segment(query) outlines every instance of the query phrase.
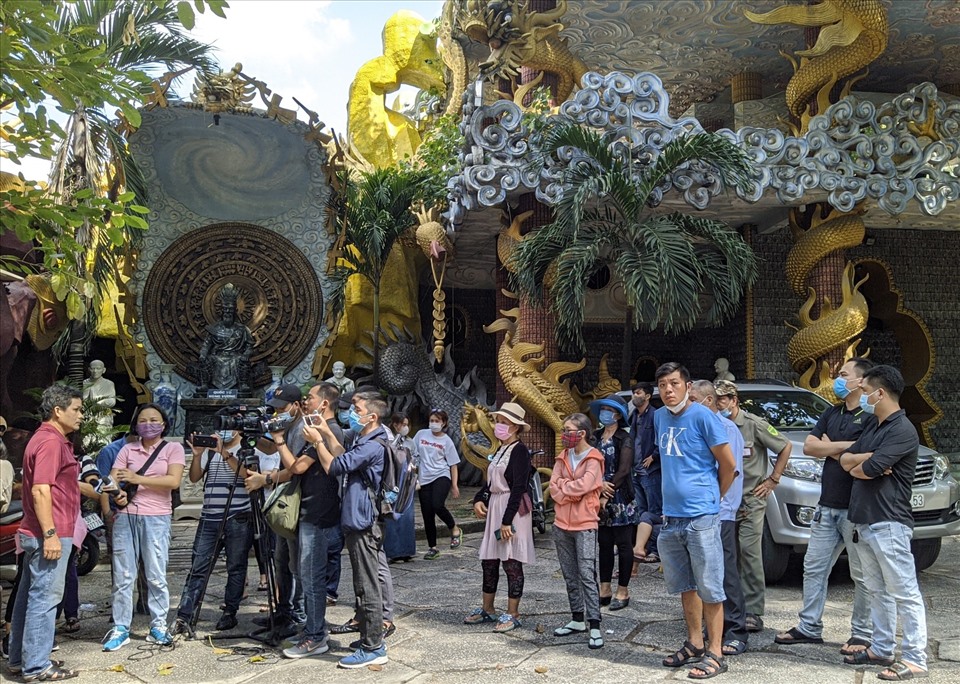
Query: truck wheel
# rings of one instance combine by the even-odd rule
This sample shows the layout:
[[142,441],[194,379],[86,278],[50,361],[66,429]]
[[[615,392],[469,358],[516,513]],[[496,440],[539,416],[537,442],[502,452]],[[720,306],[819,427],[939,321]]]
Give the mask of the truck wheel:
[[933,539],[924,539],[911,541],[911,550],[914,557],[916,571],[919,572],[927,569],[933,565],[938,558],[941,548],[941,538],[935,538]]
[[85,576],[94,569],[99,561],[100,550],[98,541],[95,535],[88,534],[78,552],[77,559],[77,570],[78,576]]
[[774,542],[768,525],[765,520],[762,538],[762,559],[766,584],[773,584],[782,579],[786,572],[791,554],[791,547]]

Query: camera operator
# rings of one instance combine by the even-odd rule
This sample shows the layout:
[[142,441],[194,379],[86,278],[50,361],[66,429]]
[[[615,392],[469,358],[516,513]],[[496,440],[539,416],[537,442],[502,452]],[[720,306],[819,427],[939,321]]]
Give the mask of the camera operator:
[[[274,623],[275,635],[281,638],[287,638],[296,634],[303,615],[303,589],[299,576],[299,545],[297,541],[278,536],[275,556],[278,598],[278,614]],[[279,411],[272,417],[270,422],[290,423],[282,432],[271,435],[282,459],[286,451],[288,458],[301,454],[306,446],[303,430],[304,422],[300,403],[303,398],[300,388],[293,383],[284,383],[279,386],[267,404]],[[284,468],[263,473],[249,473],[244,483],[247,491],[252,492],[265,486],[270,487],[290,479],[292,473]],[[254,623],[263,626],[270,626],[270,616],[254,618]]]
[[[233,629],[238,623],[236,616],[246,583],[247,560],[253,541],[253,530],[250,519],[250,497],[243,485],[248,470],[238,459],[242,434],[235,430],[222,430],[212,435],[218,443],[212,448],[195,446],[192,439],[188,440],[193,456],[188,474],[191,484],[204,479],[204,495],[200,519],[193,545],[191,568],[185,581],[175,622],[171,629],[171,635],[190,633],[192,616],[208,576],[210,566],[216,562],[216,550],[219,540],[220,527],[226,515],[226,522],[223,529],[223,547],[226,551],[227,579],[224,597],[224,610],[216,625],[218,631]],[[255,450],[254,454],[258,459],[263,453]]]

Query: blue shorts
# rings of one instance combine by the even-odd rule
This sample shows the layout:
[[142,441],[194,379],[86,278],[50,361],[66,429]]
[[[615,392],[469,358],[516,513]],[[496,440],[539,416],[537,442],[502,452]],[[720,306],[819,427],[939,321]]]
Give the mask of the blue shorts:
[[725,599],[723,584],[724,562],[720,531],[719,514],[709,514],[692,518],[676,517],[666,517],[658,539],[659,554],[662,562],[666,587],[669,593],[676,594],[696,590],[702,601],[711,604],[722,603]]

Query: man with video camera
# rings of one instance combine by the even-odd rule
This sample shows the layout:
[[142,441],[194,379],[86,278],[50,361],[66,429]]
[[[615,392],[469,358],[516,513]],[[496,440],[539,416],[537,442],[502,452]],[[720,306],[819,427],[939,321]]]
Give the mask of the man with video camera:
[[[225,608],[216,625],[216,631],[232,630],[237,624],[237,613],[246,582],[247,560],[253,541],[253,529],[250,519],[250,497],[243,485],[248,471],[238,457],[242,434],[236,430],[221,430],[210,436],[216,445],[206,448],[197,444],[197,435],[189,440],[193,455],[188,475],[190,482],[195,483],[204,478],[204,494],[201,515],[194,541],[190,571],[185,581],[174,625],[171,629],[171,635],[192,632],[192,618],[208,578],[211,565],[216,562],[216,551],[220,538],[221,524],[224,528],[222,537],[227,559],[227,581],[224,596]],[[254,456],[260,458],[261,452],[255,451]]]

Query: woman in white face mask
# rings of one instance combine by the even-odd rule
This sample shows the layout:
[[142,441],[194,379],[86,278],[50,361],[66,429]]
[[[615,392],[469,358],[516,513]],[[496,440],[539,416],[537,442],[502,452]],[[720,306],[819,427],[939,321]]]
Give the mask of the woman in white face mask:
[[462,533],[445,504],[448,495],[452,494],[455,500],[460,495],[457,481],[460,458],[453,440],[445,433],[448,422],[448,414],[440,409],[433,409],[429,415],[429,429],[419,431],[413,439],[419,463],[419,497],[423,521],[429,549],[424,558],[428,560],[437,559],[440,554],[437,544],[436,516],[440,518],[449,528],[451,535],[450,549],[456,549],[461,545]]
[[[383,524],[383,548],[389,563],[408,562],[416,555],[415,510],[411,505],[400,518],[395,520],[391,516],[387,516]],[[414,443],[410,436],[409,420],[404,413],[394,413],[390,419],[390,431],[393,436],[393,445],[395,449],[401,448],[408,450],[415,458],[416,452]]]

